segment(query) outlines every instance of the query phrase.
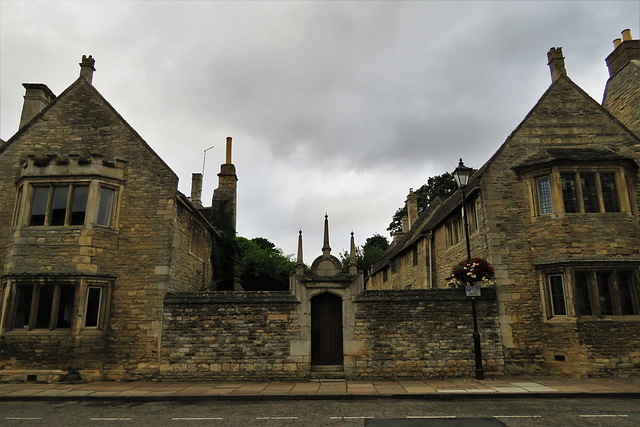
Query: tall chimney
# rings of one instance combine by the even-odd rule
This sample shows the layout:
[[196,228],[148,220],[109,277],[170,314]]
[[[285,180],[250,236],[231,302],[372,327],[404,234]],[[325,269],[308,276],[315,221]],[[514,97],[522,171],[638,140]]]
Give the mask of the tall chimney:
[[566,75],[566,71],[565,67],[564,58],[562,54],[562,47],[551,47],[548,53],[548,63],[551,72],[552,82],[555,82],[561,75]]
[[212,208],[215,210],[224,209],[232,215],[234,227],[236,223],[237,182],[238,180],[235,167],[231,162],[231,146],[232,138],[227,136],[226,140],[227,144],[226,149],[226,162],[222,164],[220,169],[218,186],[214,191],[212,202]]
[[19,128],[21,128],[25,125],[45,108],[50,102],[54,100],[56,96],[53,93],[45,84],[37,83],[23,83],[23,87],[26,89],[25,93],[23,106]]
[[418,207],[417,194],[413,192],[413,188],[410,188],[408,197],[407,198],[408,222],[408,226],[410,230],[413,225],[418,217]]
[[226,164],[231,164],[232,162],[232,137],[227,137],[226,140]]
[[625,29],[621,34],[623,39],[618,38],[614,40],[614,51],[606,58],[606,62],[609,69],[610,78],[616,74],[632,60],[640,60],[640,40],[633,40],[629,29]]
[[92,83],[93,72],[96,70],[94,66],[95,62],[91,55],[87,56],[83,55],[81,63],[79,64],[81,68],[80,77],[82,77],[88,81],[91,85]]
[[203,176],[201,173],[192,173],[191,199],[192,204],[197,208],[201,208],[203,207],[201,199]]

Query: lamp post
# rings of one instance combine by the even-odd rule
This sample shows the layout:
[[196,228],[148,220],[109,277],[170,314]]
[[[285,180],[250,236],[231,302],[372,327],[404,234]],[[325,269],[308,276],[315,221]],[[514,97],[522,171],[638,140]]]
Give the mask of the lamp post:
[[[471,174],[472,168],[465,166],[461,158],[457,167],[454,171],[453,174],[457,184],[461,192],[462,200],[462,206],[461,211],[463,219],[467,256],[467,260],[470,261],[471,257],[470,242],[468,228],[468,222],[466,214],[466,208],[465,191]],[[485,377],[482,363],[481,344],[480,335],[478,330],[476,304],[475,297],[471,296],[471,300],[472,306],[473,324],[474,329],[473,333],[475,360],[475,374],[477,380],[483,380]]]

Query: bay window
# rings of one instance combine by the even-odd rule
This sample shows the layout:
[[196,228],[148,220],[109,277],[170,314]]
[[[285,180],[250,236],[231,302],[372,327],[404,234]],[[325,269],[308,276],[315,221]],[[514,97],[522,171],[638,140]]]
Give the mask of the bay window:
[[562,316],[586,318],[608,318],[614,316],[635,316],[640,315],[640,298],[637,268],[592,267],[584,266],[568,267],[561,272],[544,273],[546,308],[548,318]]
[[24,279],[7,282],[5,291],[9,292],[9,309],[6,313],[5,329],[15,331],[32,331],[36,332],[93,329],[103,330],[105,325],[107,300],[106,296],[110,285],[108,281],[89,279],[56,279],[41,278],[32,280]]

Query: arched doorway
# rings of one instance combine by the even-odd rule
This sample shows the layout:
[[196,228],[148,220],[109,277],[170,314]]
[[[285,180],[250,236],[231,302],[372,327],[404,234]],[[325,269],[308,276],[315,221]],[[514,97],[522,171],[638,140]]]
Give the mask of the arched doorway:
[[342,297],[326,292],[311,298],[311,361],[312,365],[343,365],[342,302]]

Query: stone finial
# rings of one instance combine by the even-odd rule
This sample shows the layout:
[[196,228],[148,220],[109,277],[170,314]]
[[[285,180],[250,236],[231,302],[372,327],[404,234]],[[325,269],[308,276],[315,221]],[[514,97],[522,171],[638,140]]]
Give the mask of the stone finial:
[[303,251],[302,235],[302,231],[300,230],[299,229],[298,248],[297,255],[296,270],[296,274],[299,275],[303,275],[304,273]]
[[297,254],[297,264],[303,264],[303,251],[302,232],[300,229],[299,231],[298,247]]
[[551,47],[547,55],[548,57],[548,63],[551,72],[552,82],[555,82],[559,77],[567,74],[566,72],[564,59],[561,47]]
[[94,66],[95,62],[91,55],[87,56],[83,55],[81,63],[79,64],[81,68],[80,77],[85,78],[91,85],[92,83],[93,72],[96,70]]
[[355,274],[357,273],[356,252],[354,236],[354,232],[352,230],[351,234],[350,247],[350,256],[349,273],[351,274]]
[[324,241],[322,249],[324,259],[325,258],[330,258],[330,253],[331,249],[329,243],[329,232],[328,219],[328,215],[326,212],[325,216],[324,227]]

